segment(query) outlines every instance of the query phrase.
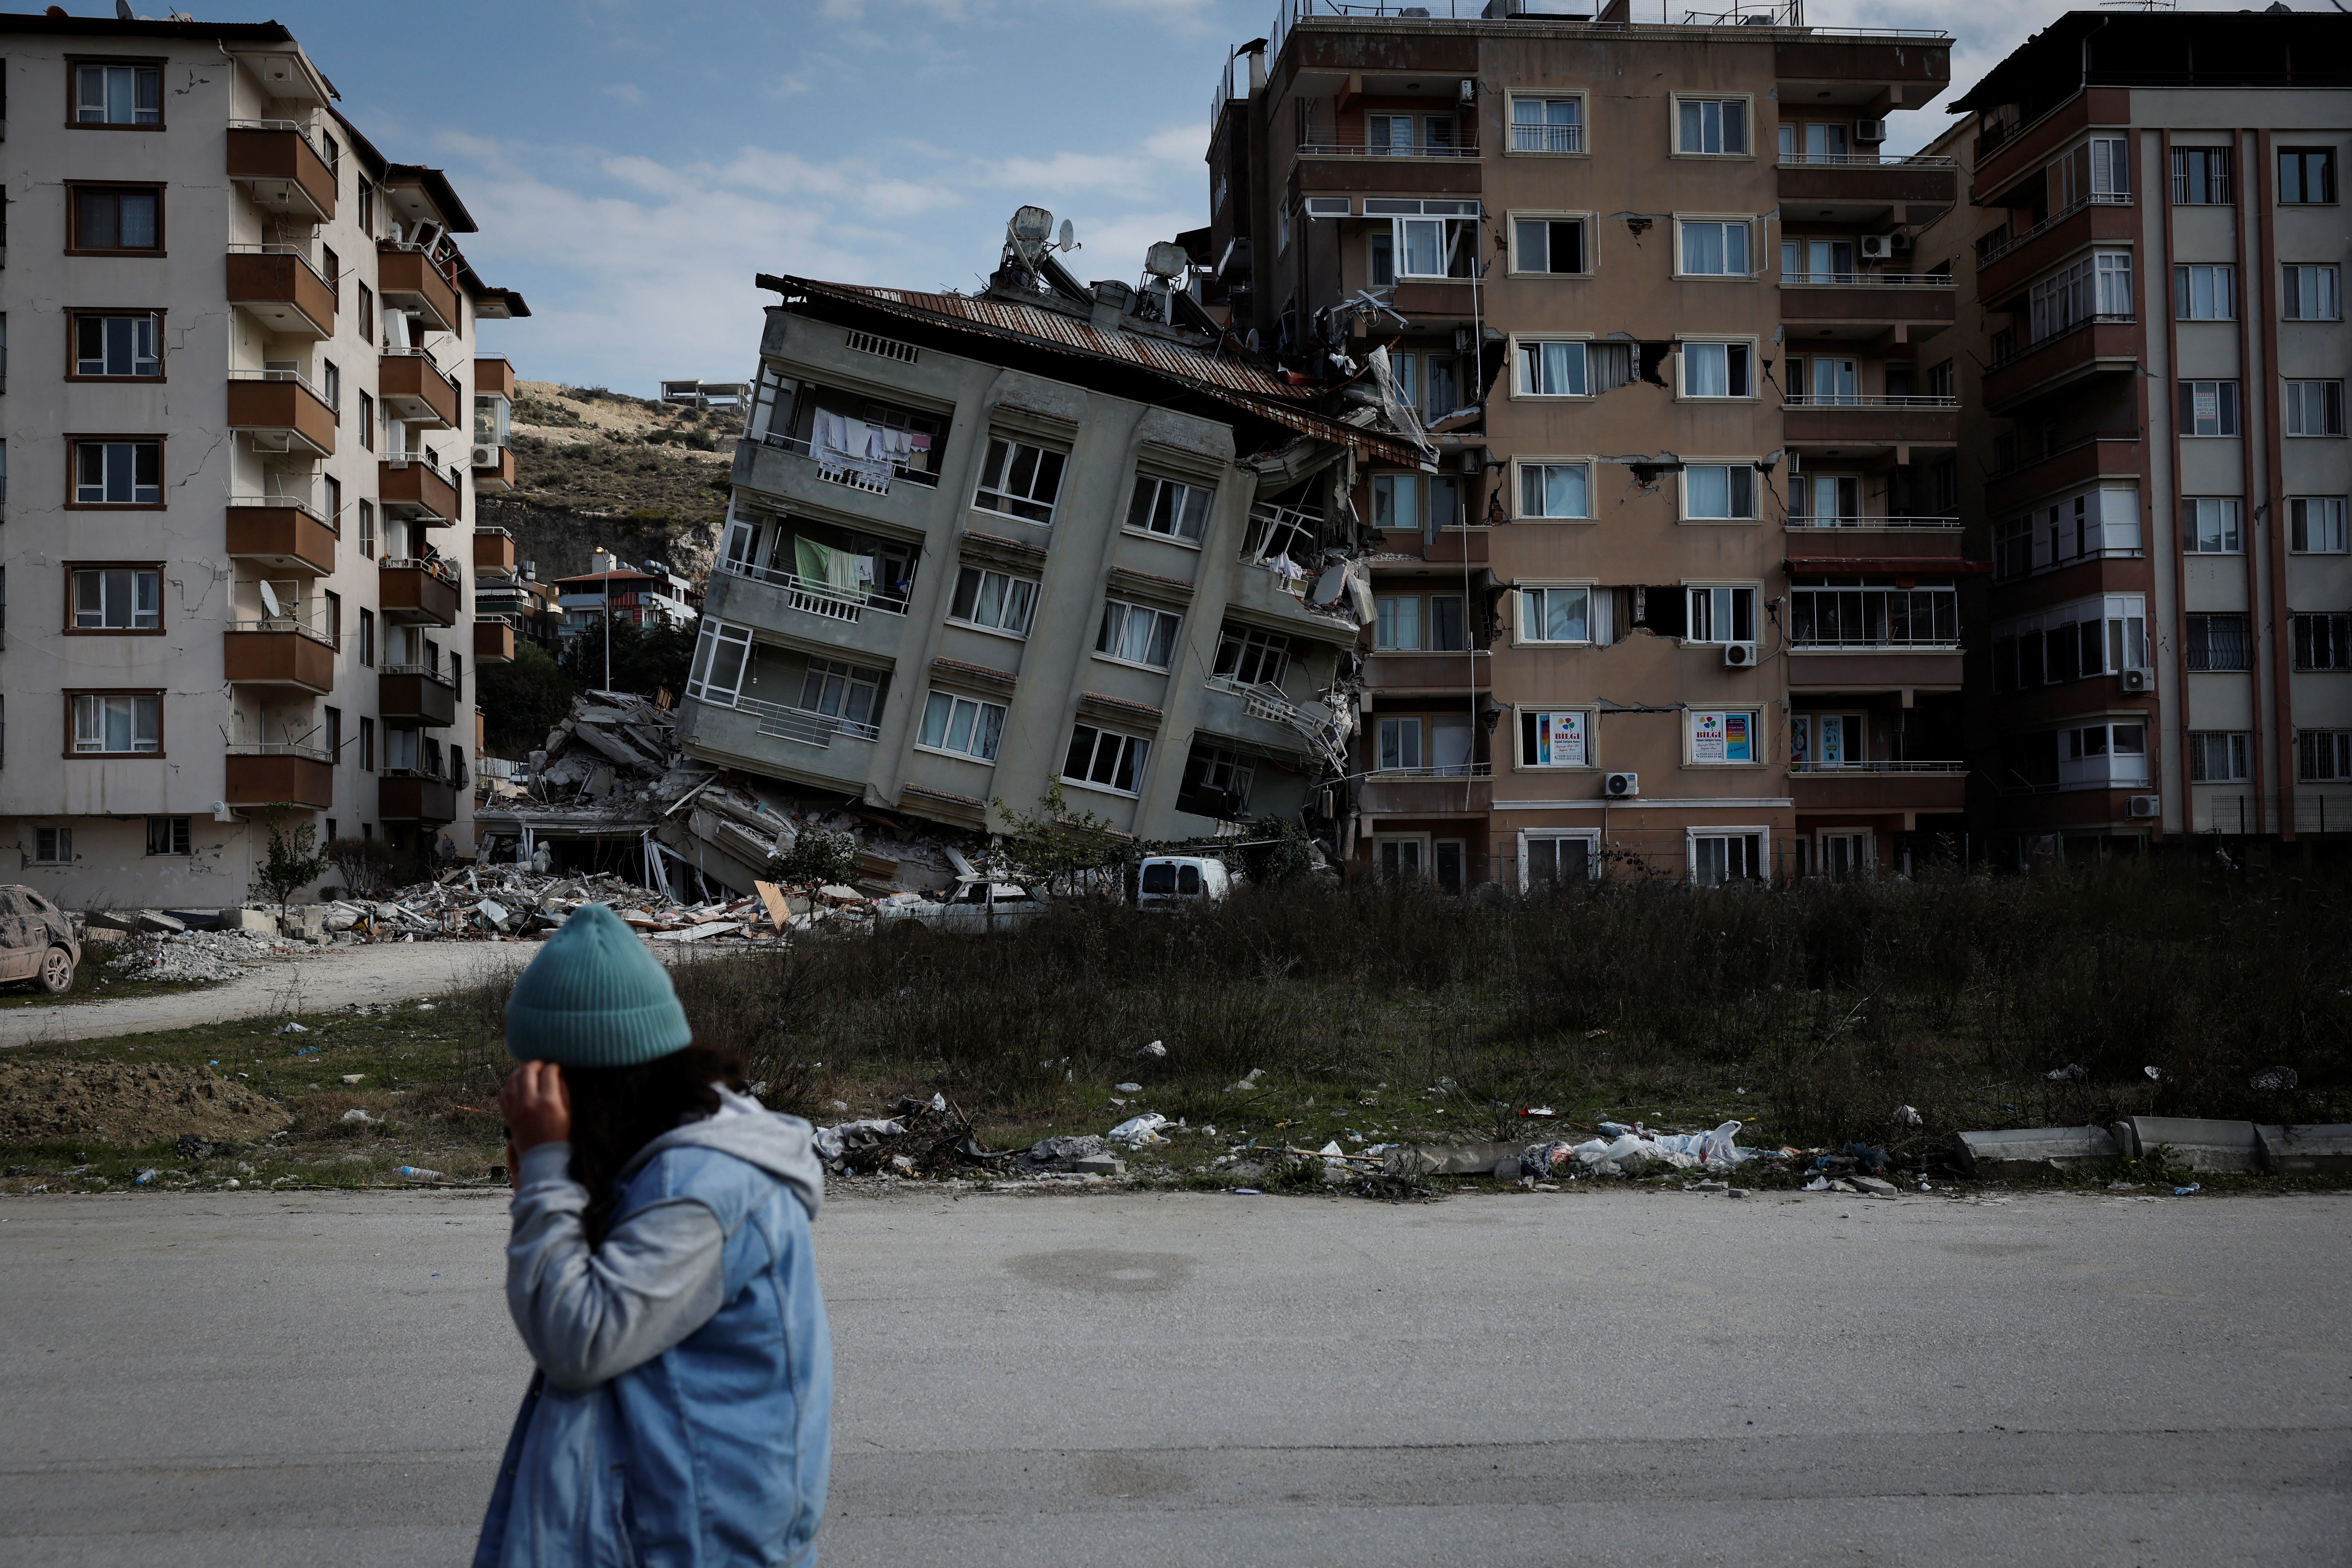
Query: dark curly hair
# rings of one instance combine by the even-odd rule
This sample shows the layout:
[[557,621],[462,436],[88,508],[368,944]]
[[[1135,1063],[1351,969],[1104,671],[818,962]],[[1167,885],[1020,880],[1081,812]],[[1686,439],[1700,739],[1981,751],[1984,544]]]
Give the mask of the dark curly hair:
[[645,1145],[684,1121],[715,1114],[720,1103],[715,1086],[721,1084],[739,1093],[745,1090],[741,1064],[735,1057],[709,1048],[692,1046],[633,1067],[604,1068],[563,1068],[562,1071],[570,1100],[572,1121],[570,1175],[591,1194],[583,1220],[592,1247],[603,1242],[618,1200],[616,1177]]

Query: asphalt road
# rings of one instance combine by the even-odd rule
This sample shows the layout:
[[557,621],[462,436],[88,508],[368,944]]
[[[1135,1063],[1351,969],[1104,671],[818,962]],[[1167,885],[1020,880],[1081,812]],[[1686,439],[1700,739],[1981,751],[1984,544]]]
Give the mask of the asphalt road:
[[[2000,1205],[1581,1193],[1464,1198],[1428,1207],[1213,1195],[843,1199],[816,1227],[837,1349],[836,1463],[822,1556],[829,1565],[987,1565],[1578,1564],[2339,1564],[2352,1558],[2352,1195],[2127,1202],[2071,1194]],[[254,1194],[41,1197],[0,1201],[0,1564],[405,1568],[463,1562],[526,1369],[499,1296],[504,1207],[494,1196]]]

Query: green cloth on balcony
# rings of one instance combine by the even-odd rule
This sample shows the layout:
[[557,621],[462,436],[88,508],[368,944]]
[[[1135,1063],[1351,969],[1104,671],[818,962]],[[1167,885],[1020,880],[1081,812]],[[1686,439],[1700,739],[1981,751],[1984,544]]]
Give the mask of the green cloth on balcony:
[[856,568],[857,558],[850,552],[826,546],[804,537],[795,536],[796,574],[803,587],[844,598],[863,598]]

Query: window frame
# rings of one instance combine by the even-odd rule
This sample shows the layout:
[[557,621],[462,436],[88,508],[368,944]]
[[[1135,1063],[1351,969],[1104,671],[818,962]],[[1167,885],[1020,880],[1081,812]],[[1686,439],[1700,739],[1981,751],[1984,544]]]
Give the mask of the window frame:
[[[2233,321],[2238,319],[2239,297],[2235,275],[2238,268],[2232,263],[2182,263],[2174,265],[2174,320],[2181,321]],[[2214,274],[2211,281],[2226,287],[2227,298],[2223,314],[2194,314],[2195,300],[2194,275],[2200,271]]]
[[[69,433],[64,437],[68,449],[65,474],[66,493],[63,504],[67,510],[120,511],[159,511],[167,510],[169,486],[164,479],[169,437],[163,435],[110,433]],[[121,443],[131,445],[151,444],[156,448],[157,498],[154,501],[86,501],[79,500],[79,449],[85,445],[109,445]],[[133,493],[139,489],[136,479],[136,456],[133,459]]]
[[[102,689],[69,688],[63,692],[65,729],[63,756],[68,760],[162,760],[168,756],[164,695],[163,689]],[[152,700],[155,705],[155,743],[152,750],[135,750],[125,752],[79,750],[77,741],[76,710],[78,702],[84,698],[96,699],[125,698]]]
[[[1513,333],[1510,342],[1512,384],[1509,397],[1514,400],[1553,402],[1590,401],[1597,395],[1592,390],[1590,333]],[[1525,361],[1528,351],[1555,345],[1572,345],[1581,350],[1583,392],[1531,391],[1528,389]]]
[[[1220,626],[1218,641],[1211,659],[1212,679],[1229,680],[1238,685],[1282,687],[1297,658],[1288,634],[1247,622],[1225,621]],[[1241,679],[1244,668],[1254,668],[1260,678],[1253,681]],[[1224,668],[1227,647],[1235,649],[1230,672]],[[1266,678],[1265,668],[1271,662],[1278,667],[1271,679]]]
[[[1729,704],[1720,708],[1688,708],[1684,710],[1684,722],[1680,724],[1683,768],[1763,768],[1772,753],[1765,736],[1765,704]],[[1722,760],[1706,760],[1698,756],[1700,721],[1712,714],[1725,720],[1723,740],[1726,755]],[[1744,759],[1731,758],[1733,719],[1745,716],[1748,725],[1745,744],[1749,754]]]
[[[1686,460],[1676,474],[1677,522],[1705,525],[1746,526],[1760,521],[1759,489],[1754,458],[1703,458],[1694,461]],[[1747,499],[1750,510],[1747,515],[1697,516],[1691,511],[1689,479],[1692,472],[1700,468],[1743,472],[1747,475]],[[1727,491],[1733,488],[1727,478]]]
[[[1074,721],[1069,741],[1062,748],[1064,754],[1057,766],[1055,778],[1064,784],[1124,798],[1139,799],[1157,742],[1156,737],[1112,728],[1085,717]],[[1133,787],[1121,787],[1114,783],[1098,783],[1086,777],[1074,777],[1066,771],[1081,731],[1096,736],[1088,767],[1100,759],[1102,741],[1107,737],[1122,742],[1119,756],[1114,765],[1114,777],[1122,768],[1129,773]]]
[[[1214,522],[1217,486],[1201,484],[1197,479],[1177,478],[1139,468],[1129,492],[1128,510],[1120,524],[1123,532],[1194,550],[1203,549],[1206,538]],[[1199,517],[1199,533],[1164,532],[1150,526],[1150,519],[1159,511],[1159,500],[1171,486],[1182,490],[1197,492],[1203,498]],[[1142,489],[1147,485],[1157,487],[1141,525],[1133,521]],[[1183,514],[1181,509],[1171,509],[1171,520],[1181,525]]]
[[[2283,438],[2298,439],[2341,438],[2346,434],[2343,378],[2281,378],[2282,398],[2280,429]],[[2296,429],[2294,425],[2305,420],[2315,397],[2322,429]]]
[[[1673,277],[1678,280],[1754,281],[1759,275],[1757,269],[1756,215],[1700,212],[1675,212],[1670,219],[1674,226]],[[1694,223],[1741,227],[1747,234],[1748,268],[1739,271],[1694,272],[1686,267],[1685,228]]]
[[[1045,438],[1022,431],[1001,431],[992,428],[986,433],[970,505],[971,509],[1037,527],[1051,528],[1071,456],[1069,450],[1045,445]],[[1050,456],[1057,459],[1052,498],[1040,503],[1033,494],[1019,494],[989,485],[991,448],[1001,443],[1007,448],[1004,465],[1007,473],[1017,460],[1016,449],[1026,447],[1041,455],[1038,468],[1043,468],[1043,457]],[[1034,507],[1041,507],[1045,514],[1042,519],[989,505],[982,498],[984,493]]]
[[[2282,321],[2339,321],[2343,320],[2342,300],[2342,267],[2340,263],[2320,262],[2283,262],[2281,266],[2280,307]],[[2329,314],[2306,314],[2302,311],[2304,290],[2298,274],[2326,275],[2333,310]],[[2289,313],[2291,304],[2295,313]]]
[[[67,65],[65,125],[70,131],[159,132],[168,129],[168,100],[171,95],[163,89],[162,82],[171,61],[165,57],[120,56],[69,54],[64,58]],[[157,79],[157,120],[151,124],[80,120],[80,70],[89,66],[154,69]]]
[[[2322,146],[2275,146],[2276,205],[2282,206],[2326,206],[2338,205],[2336,149],[2333,144]],[[2284,160],[2291,158],[2320,158],[2323,179],[2326,188],[2325,195],[2315,198],[2302,196],[2290,199],[2285,194],[2287,184]]]
[[[2177,434],[2183,439],[2242,439],[2244,426],[2242,383],[2239,378],[2176,378],[2175,418]],[[2210,385],[2215,388],[2217,427],[2213,432],[2200,432],[2194,427],[2197,423],[2193,411],[2196,387]]]
[[[1717,647],[1761,641],[1763,584],[1756,580],[1730,580],[1685,579],[1678,585],[1685,595],[1684,632],[1678,640],[1683,647]],[[1717,629],[1711,626],[1709,637],[1693,636],[1690,595],[1700,593],[1711,595],[1727,592],[1734,595],[1746,594],[1748,633],[1746,637],[1711,635]],[[1738,612],[1735,598],[1731,613],[1736,622]],[[1709,619],[1713,619],[1711,597]]]
[[[912,748],[917,751],[992,767],[995,766],[1010,707],[1007,702],[977,696],[959,689],[935,687],[926,693],[923,711],[917,721]],[[995,711],[995,729],[990,751],[985,755],[969,749],[958,750],[946,743],[946,737],[953,733],[956,704],[970,704],[975,710],[968,733],[977,738],[990,709]],[[940,742],[932,742],[922,738],[928,733],[933,704],[943,698],[949,704]]]
[[[1591,158],[1592,122],[1589,92],[1582,89],[1523,92],[1506,89],[1503,119],[1504,155],[1542,158]],[[1549,131],[1556,129],[1548,120],[1544,124],[1522,126],[1516,117],[1516,106],[1522,100],[1547,104],[1571,100],[1578,105],[1574,148],[1522,148],[1517,145],[1517,132],[1521,129]]]
[[[1552,456],[1514,456],[1511,460],[1510,515],[1514,522],[1590,524],[1598,522],[1593,500],[1595,458],[1589,456],[1559,455]],[[1525,475],[1529,468],[1580,468],[1584,471],[1585,515],[1576,516],[1525,512]]]
[[[1759,344],[1754,337],[1708,335],[1676,339],[1675,400],[1721,404],[1726,403],[1756,402],[1759,400]],[[1748,389],[1744,393],[1734,391],[1718,394],[1701,394],[1689,391],[1687,351],[1694,348],[1718,348],[1724,351],[1727,385],[1732,384],[1732,349],[1746,351],[1745,379]]]
[[[71,866],[76,858],[72,845],[72,826],[66,823],[32,824],[33,847],[25,852],[27,864],[35,866]],[[50,853],[44,855],[41,846],[43,834],[49,834]]]
[[[2190,730],[2184,733],[2184,746],[2189,770],[2189,781],[2192,785],[2212,784],[2229,784],[2251,783],[2252,736],[2249,731]],[[2217,776],[2210,766],[2209,755],[2218,743],[2224,755],[2224,771]]]
[[[146,817],[147,846],[144,856],[151,858],[189,858],[193,852],[192,819],[187,816],[151,815]],[[159,826],[164,847],[158,848]]]
[[[159,259],[168,258],[167,184],[160,182],[70,180],[64,182],[66,199],[66,242],[63,254],[76,256],[114,257]],[[119,193],[137,191],[152,194],[155,203],[155,244],[152,247],[95,247],[80,244],[81,193],[100,191]]]
[[[1592,600],[1599,588],[1598,579],[1531,580],[1514,583],[1512,590],[1516,599],[1513,611],[1512,641],[1514,647],[1584,647],[1592,646]],[[1529,626],[1535,613],[1530,595],[1546,595],[1545,620],[1549,619],[1549,596],[1555,593],[1572,593],[1583,595],[1583,637],[1560,639],[1529,635]]]
[[[66,364],[63,379],[69,382],[162,385],[168,383],[170,356],[165,351],[167,310],[162,308],[68,307],[66,310]],[[134,318],[145,316],[152,320],[157,371],[153,376],[83,374],[79,367],[81,362],[78,341],[83,318],[108,319]]]
[[[973,562],[959,563],[957,582],[950,589],[949,610],[945,619],[954,626],[1017,641],[1027,641],[1042,584],[1040,579],[1026,577],[991,563]],[[1027,586],[1026,609],[1019,631],[1002,625],[993,626],[957,613],[955,607],[963,598],[963,577],[968,573],[975,575],[972,595],[973,609],[978,610],[987,576],[993,575],[1003,579],[1009,587],[999,602],[1011,602],[1011,584]]]
[[[2308,729],[2299,728],[2294,732],[2296,783],[2352,783],[2352,730],[2317,727]],[[2326,773],[2313,767],[2315,758],[2323,752],[2328,754]]]
[[[2287,498],[2290,554],[2342,554],[2352,551],[2352,500],[2343,496],[2294,496]],[[2322,530],[2333,533],[2336,543],[2311,547],[2311,510],[2314,503],[2332,507],[2333,516],[2322,515]]]
[[[1751,161],[1758,157],[1754,93],[1699,92],[1669,92],[1669,157],[1713,161]],[[1698,104],[1738,105],[1743,148],[1738,152],[1691,150],[1683,147],[1682,108],[1685,100]]]
[[[1187,613],[1147,601],[1106,595],[1097,618],[1097,637],[1090,650],[1092,658],[1119,666],[1164,675],[1173,671],[1185,651],[1182,637]],[[1139,613],[1151,617],[1147,651],[1159,647],[1164,625],[1169,662],[1157,665],[1107,650],[1103,646],[1106,641],[1126,642],[1129,619]],[[1117,639],[1113,638],[1111,626],[1115,610],[1121,626]]]
[[[2167,170],[2168,206],[2234,206],[2237,194],[2236,142],[2223,143],[2177,144],[2171,148]],[[2193,155],[2203,163],[2204,172],[2200,181],[2206,194],[2203,199],[2190,200],[2184,194],[2189,187],[2189,161]],[[2212,157],[2219,153],[2219,172],[2216,175]]]
[[[1742,882],[1770,884],[1770,827],[1767,825],[1709,825],[1685,826],[1686,858],[1685,874],[1689,886],[1718,888]],[[1701,884],[1698,879],[1698,846],[1702,839],[1754,838],[1756,864],[1746,876]]]
[[[163,574],[165,563],[159,561],[138,561],[134,562],[75,560],[61,563],[66,595],[62,635],[84,637],[152,637],[166,635],[163,616]],[[110,571],[150,572],[156,576],[156,625],[152,627],[84,627],[78,625],[78,578],[82,573]]]
[[[2250,611],[2221,611],[2217,612],[2185,612],[2183,617],[2182,662],[2189,673],[2240,674],[2254,672],[2258,655],[2255,626]],[[2214,665],[2215,647],[2224,646],[2231,641],[2241,663]],[[2211,636],[2216,623],[2234,623],[2235,638],[2217,640]]]
[[[1523,896],[1538,890],[1529,877],[1529,845],[1536,843],[1582,842],[1586,847],[1586,881],[1598,881],[1602,878],[1599,828],[1542,828],[1520,830],[1517,835],[1517,856],[1519,889]],[[1556,877],[1549,885],[1559,885]]]
[[[1507,277],[1542,279],[1591,278],[1595,274],[1596,215],[1590,211],[1539,209],[1508,209],[1505,214],[1507,246]],[[1536,269],[1523,266],[1519,227],[1522,223],[1574,224],[1579,231],[1581,267],[1574,270]],[[1552,242],[1547,232],[1546,247],[1549,254]]]
[[[1515,704],[1510,713],[1512,771],[1532,773],[1571,773],[1601,771],[1597,757],[1598,705],[1580,703],[1552,704]],[[1582,761],[1573,763],[1528,761],[1531,743],[1541,745],[1538,727],[1544,719],[1564,717],[1580,719],[1581,733],[1576,739],[1582,751]]]
[[[2295,673],[2337,674],[2352,672],[2352,611],[2299,611],[2290,614],[2291,667]],[[2315,663],[2307,658],[2308,651],[2321,641],[2334,657],[2334,662]]]
[[[2244,506],[2241,497],[2183,496],[2179,499],[2182,552],[2210,556],[2242,555],[2245,553]],[[2210,549],[2203,546],[2203,509],[2209,506],[2218,509],[2221,543]]]

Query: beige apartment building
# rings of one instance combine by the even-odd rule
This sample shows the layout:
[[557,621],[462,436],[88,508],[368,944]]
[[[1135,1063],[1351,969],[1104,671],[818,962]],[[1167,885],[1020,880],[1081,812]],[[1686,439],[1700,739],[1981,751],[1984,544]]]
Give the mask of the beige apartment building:
[[1929,104],[1948,85],[1944,34],[1805,27],[1795,5],[1666,26],[1553,0],[1374,7],[1285,0],[1274,35],[1236,49],[1213,102],[1206,300],[1252,342],[1301,371],[1384,349],[1431,447],[1426,463],[1370,472],[1358,504],[1382,537],[1369,559],[1379,616],[1360,644],[1363,713],[1352,763],[1357,858],[1385,868],[1525,889],[1613,869],[1712,882],[1898,865],[1962,824],[1960,581],[1980,568],[1962,551],[1956,489],[1958,407],[1937,346],[1955,322],[1954,279],[1918,258],[1914,237],[1958,199],[1953,156],[1884,156],[1889,118]]
[[1958,159],[1969,199],[1922,233],[1917,255],[1956,274],[1961,319],[1937,349],[1964,403],[1961,515],[1997,568],[1971,657],[1975,726],[1991,785],[1979,821],[2016,858],[2181,841],[2184,835],[2289,842],[2352,832],[2352,554],[2345,521],[2352,472],[2342,407],[2352,351],[2342,307],[2343,271],[2352,236],[2339,184],[2352,132],[2352,17],[2273,9],[2260,15],[2066,13],[1955,101],[1966,114],[1933,147]]
[[[283,26],[57,16],[3,18],[10,185],[0,309],[14,353],[1,404],[7,479],[0,563],[15,601],[0,660],[0,834],[15,839],[17,879],[66,904],[219,908],[247,900],[273,816],[403,847],[469,847],[475,669],[504,647],[496,630],[479,645],[465,584],[470,477],[511,478],[496,399],[512,395],[503,362],[476,359],[478,323],[528,313],[520,298],[480,281],[456,243],[475,223],[438,170],[389,162],[335,110],[333,88]],[[478,412],[496,427],[488,444],[467,426]]]

